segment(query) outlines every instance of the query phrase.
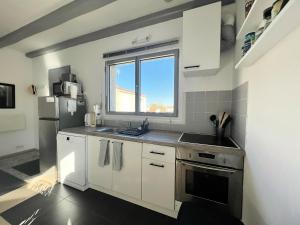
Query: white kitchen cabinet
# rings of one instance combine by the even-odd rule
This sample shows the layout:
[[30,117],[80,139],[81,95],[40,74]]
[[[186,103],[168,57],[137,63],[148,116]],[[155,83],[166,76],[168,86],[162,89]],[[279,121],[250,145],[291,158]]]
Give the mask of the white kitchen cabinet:
[[161,161],[172,163],[175,163],[175,148],[173,147],[163,146],[151,144],[148,144],[144,143],[143,146],[143,158],[146,158]]
[[86,189],[86,147],[86,137],[82,135],[77,135],[65,133],[59,133],[57,136],[57,150],[58,178],[60,182],[69,185],[78,189],[82,190]]
[[143,158],[142,175],[142,200],[167,209],[174,210],[175,200],[175,163],[170,163],[148,159]]
[[208,75],[215,74],[220,66],[220,46],[221,24],[221,1],[215,3],[193,9],[184,11],[183,16],[183,72],[187,75],[191,74]]
[[110,148],[113,149],[113,143],[114,141],[123,143],[123,164],[121,170],[117,171],[113,170],[113,178],[112,187],[113,191],[117,192],[133,197],[137,199],[141,199],[141,184],[142,180],[141,176],[142,170],[141,166],[142,162],[142,145],[141,143],[125,141],[121,140],[111,140],[110,144]]
[[105,167],[100,167],[98,163],[100,148],[100,141],[106,138],[90,136],[88,138],[88,182],[93,185],[99,186],[110,190],[112,189],[112,149],[110,145],[109,146],[110,163],[109,164],[104,166]]
[[167,209],[174,210],[175,202],[175,148],[173,147],[164,146],[144,143],[143,146],[142,173],[142,200]]
[[[134,199],[133,202],[140,201],[142,205],[146,204],[161,212],[170,212],[175,210],[175,148],[173,147],[143,143],[114,139],[110,139],[102,137],[88,136],[87,141],[88,163],[88,182],[91,188],[95,188],[96,190],[103,191],[118,197],[122,196],[126,199]],[[98,164],[100,148],[100,141],[104,139],[109,141],[109,147],[110,161],[108,165],[101,167]],[[122,143],[122,166],[121,170],[113,170],[113,146],[114,142]]]

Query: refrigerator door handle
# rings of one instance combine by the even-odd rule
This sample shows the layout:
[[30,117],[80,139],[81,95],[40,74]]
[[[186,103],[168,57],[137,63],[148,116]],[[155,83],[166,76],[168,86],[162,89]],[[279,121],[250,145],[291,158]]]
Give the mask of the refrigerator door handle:
[[59,121],[57,121],[56,120],[55,125],[56,134],[58,134],[59,130]]

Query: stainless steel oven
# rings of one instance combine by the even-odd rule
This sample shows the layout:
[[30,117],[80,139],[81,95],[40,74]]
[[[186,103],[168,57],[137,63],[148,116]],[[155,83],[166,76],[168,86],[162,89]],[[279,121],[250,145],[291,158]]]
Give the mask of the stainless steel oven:
[[225,208],[233,215],[238,218],[241,218],[242,210],[243,170],[242,172],[243,164],[243,156],[242,158],[237,155],[232,155],[224,153],[220,151],[207,151],[204,149],[198,149],[178,148],[176,153],[177,157],[176,164],[176,200],[181,202],[188,201],[207,201]]

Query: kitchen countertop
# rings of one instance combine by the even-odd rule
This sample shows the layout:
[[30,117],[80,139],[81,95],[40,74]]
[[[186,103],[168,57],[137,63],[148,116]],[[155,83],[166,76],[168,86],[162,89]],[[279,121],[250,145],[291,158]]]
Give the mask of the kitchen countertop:
[[245,152],[242,149],[238,148],[225,147],[219,146],[200,144],[184,143],[178,142],[178,140],[182,134],[181,132],[162,131],[158,130],[151,130],[147,133],[139,136],[132,136],[120,134],[115,131],[113,132],[100,132],[96,130],[100,128],[84,127],[77,127],[64,129],[61,131],[63,132],[94,136],[123,140],[128,141],[133,141],[143,143],[155,144],[173,147],[194,148],[192,149],[208,150],[216,152],[222,152],[239,156],[244,156]]

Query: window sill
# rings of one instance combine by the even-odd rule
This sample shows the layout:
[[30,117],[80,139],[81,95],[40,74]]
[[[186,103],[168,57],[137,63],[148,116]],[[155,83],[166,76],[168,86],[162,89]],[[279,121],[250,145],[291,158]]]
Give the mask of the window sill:
[[151,122],[155,123],[159,123],[170,124],[170,123],[175,124],[183,124],[186,122],[179,116],[167,116],[169,117],[161,116],[156,116],[138,115],[130,115],[110,114],[106,114],[102,117],[104,117],[104,120],[113,120],[126,121],[126,122],[130,121],[132,122],[137,121],[141,121],[145,119],[146,116],[149,120],[151,124]]

